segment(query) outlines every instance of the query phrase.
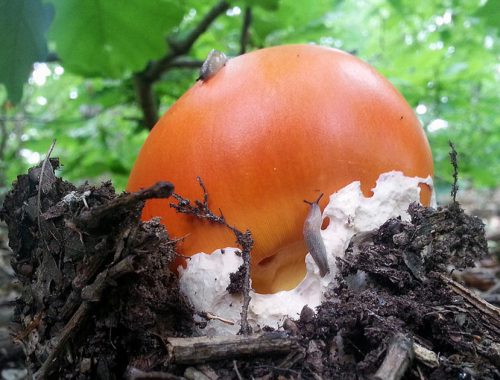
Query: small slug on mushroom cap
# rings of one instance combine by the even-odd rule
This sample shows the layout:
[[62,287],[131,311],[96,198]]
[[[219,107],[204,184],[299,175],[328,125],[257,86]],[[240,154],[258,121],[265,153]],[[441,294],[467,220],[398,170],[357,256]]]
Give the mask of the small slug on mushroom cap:
[[[176,185],[176,192],[189,199],[200,199],[202,194],[195,177],[202,177],[210,196],[210,207],[214,210],[221,209],[228,222],[241,230],[251,229],[255,243],[251,256],[252,287],[260,293],[271,293],[294,288],[304,277],[306,270],[304,259],[308,250],[303,237],[304,223],[308,213],[301,200],[317,198],[319,192],[331,194],[354,181],[360,181],[363,193],[368,196],[380,174],[395,170],[403,172],[406,176],[426,178],[433,175],[433,164],[429,144],[414,112],[393,86],[370,66],[352,55],[333,49],[309,45],[286,45],[258,50],[226,61],[212,57],[214,70],[207,68],[201,78],[161,118],[148,137],[132,170],[127,189],[133,191],[167,179]],[[189,215],[177,214],[162,200],[147,201],[143,213],[144,220],[159,215],[173,237],[188,236],[178,246],[179,254],[188,255],[234,246],[234,235],[224,227],[199,220]],[[428,206],[431,196],[431,187],[421,184],[421,202]],[[327,202],[326,197],[317,206],[319,211]]]
[[205,81],[214,76],[218,71],[224,67],[228,60],[225,54],[217,50],[213,49],[209,54],[207,58],[202,65],[200,71],[199,80]]

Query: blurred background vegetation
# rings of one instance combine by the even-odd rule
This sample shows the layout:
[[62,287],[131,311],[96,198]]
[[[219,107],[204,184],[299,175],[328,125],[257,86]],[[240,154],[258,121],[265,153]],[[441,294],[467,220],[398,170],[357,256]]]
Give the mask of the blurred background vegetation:
[[461,186],[496,187],[500,184],[500,48],[499,44],[500,0],[436,0],[420,2],[411,0],[361,0],[357,1],[325,0],[304,1],[290,0],[126,0],[0,0],[0,193],[5,192],[14,178],[44,157],[53,139],[58,139],[52,156],[59,156],[63,164],[62,174],[67,180],[96,182],[110,178],[118,189],[123,189],[137,153],[154,121],[197,79],[199,66],[210,50],[215,48],[233,56],[262,47],[292,43],[312,43],[339,48],[355,54],[378,69],[400,90],[419,116],[431,142],[436,164],[436,178],[441,189],[448,191],[451,178],[448,141],[453,140],[460,154]]

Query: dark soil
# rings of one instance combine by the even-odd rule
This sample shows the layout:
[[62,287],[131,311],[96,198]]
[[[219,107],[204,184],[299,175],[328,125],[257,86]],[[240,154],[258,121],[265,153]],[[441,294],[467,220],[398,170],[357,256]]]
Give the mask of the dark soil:
[[[164,350],[161,340],[162,335],[189,335],[193,324],[192,312],[179,293],[176,276],[170,272],[168,265],[175,255],[174,246],[169,240],[165,230],[158,220],[143,223],[139,221],[144,197],[117,196],[109,182],[97,188],[87,185],[77,188],[55,176],[54,171],[58,166],[57,160],[51,160],[40,182],[40,168],[34,168],[26,175],[19,176],[13,189],[6,197],[1,214],[9,226],[9,241],[14,254],[12,266],[22,287],[22,293],[17,302],[15,313],[15,339],[23,345],[29,372],[43,377],[52,372],[54,378],[115,378],[125,371],[127,364],[149,369],[150,363],[156,363]],[[148,195],[157,197],[170,195],[174,187],[165,184]],[[40,208],[37,203],[41,181]]]
[[[54,175],[59,163],[51,158],[40,181],[41,166],[19,177],[4,203],[0,216],[8,223],[10,245],[14,253],[12,265],[20,285],[21,293],[16,305],[13,327],[15,340],[23,349],[29,374],[35,378],[104,379],[132,378],[137,379],[352,379],[379,378],[383,366],[400,367],[401,377],[408,379],[500,379],[500,314],[498,309],[475,296],[449,278],[451,269],[471,266],[488,251],[481,221],[466,215],[456,203],[437,210],[411,205],[411,222],[390,219],[380,229],[354,238],[344,258],[339,260],[337,284],[330,289],[327,300],[316,310],[304,308],[299,319],[286,321],[281,332],[268,332],[218,342],[202,337],[193,337],[195,328],[203,325],[200,315],[195,315],[179,291],[177,277],[169,271],[169,264],[175,257],[175,244],[158,221],[141,222],[140,214],[144,201],[149,198],[166,198],[174,192],[172,184],[162,183],[138,193],[117,195],[109,182],[97,187],[83,185],[78,188]],[[234,277],[234,291],[242,292],[245,270],[244,266]],[[407,367],[390,355],[398,346],[402,351]]]

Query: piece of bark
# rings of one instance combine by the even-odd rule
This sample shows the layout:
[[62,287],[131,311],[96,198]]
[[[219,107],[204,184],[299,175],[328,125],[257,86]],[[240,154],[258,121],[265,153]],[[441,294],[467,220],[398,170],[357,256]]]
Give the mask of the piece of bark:
[[202,372],[197,369],[193,367],[189,367],[185,369],[184,373],[184,377],[188,379],[189,380],[211,380],[209,377]]
[[281,332],[273,332],[258,335],[240,336],[196,337],[190,338],[167,338],[166,341],[168,349],[168,358],[170,363],[181,364],[193,364],[204,363],[207,361],[220,360],[231,358],[254,356],[259,356],[273,354],[286,354],[298,348],[297,340]]
[[413,360],[414,356],[413,345],[412,338],[401,334],[396,334],[389,345],[385,358],[383,362],[375,374],[373,378],[377,380],[397,380],[401,379]]
[[422,363],[428,367],[433,368],[435,368],[439,366],[439,360],[438,355],[434,352],[430,350],[415,342],[413,344],[413,348],[415,355],[415,359]]
[[492,330],[495,330],[496,334],[500,334],[500,308],[497,307],[489,303],[466,288],[460,284],[453,280],[441,274],[440,277],[443,282],[447,285],[457,294],[464,298],[467,303],[480,311],[483,318]]
[[185,378],[164,372],[153,371],[151,372],[146,372],[132,367],[127,369],[125,376],[126,380],[182,380]]
[[114,214],[118,209],[129,208],[147,199],[160,198],[168,198],[173,193],[174,185],[169,182],[159,182],[148,188],[133,193],[125,194],[114,199],[103,205],[83,210],[79,216],[74,221],[77,227],[80,227],[88,229],[96,228],[109,216]]

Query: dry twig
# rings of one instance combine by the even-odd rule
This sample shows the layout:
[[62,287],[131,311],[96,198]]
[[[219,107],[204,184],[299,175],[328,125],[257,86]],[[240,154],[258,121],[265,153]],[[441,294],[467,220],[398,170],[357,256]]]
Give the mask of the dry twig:
[[174,187],[172,183],[168,182],[159,182],[148,188],[132,193],[122,195],[101,206],[94,207],[87,210],[83,210],[75,220],[75,224],[78,226],[83,226],[88,229],[94,228],[100,225],[103,219],[114,213],[118,208],[129,208],[133,205],[145,200],[155,198],[167,198],[173,193]]
[[199,176],[197,179],[203,192],[203,201],[195,200],[193,205],[189,200],[184,198],[178,194],[174,193],[172,195],[177,202],[177,204],[171,202],[170,206],[180,213],[186,214],[224,226],[232,231],[236,238],[237,243],[242,249],[242,254],[244,270],[243,295],[243,303],[241,315],[241,326],[240,333],[246,335],[251,334],[251,328],[248,322],[248,309],[251,298],[250,295],[250,253],[254,243],[250,230],[242,232],[234,226],[228,224],[223,214],[215,215],[208,206],[209,198],[208,193],[202,180]]
[[239,380],[243,380],[243,378],[240,373],[237,365],[237,361],[235,360],[233,360],[233,367],[238,379]]
[[451,191],[451,195],[453,200],[453,203],[456,203],[456,198],[458,191],[458,155],[454,144],[450,141],[449,140],[449,145],[451,150],[449,154],[451,163],[453,168],[453,182]]
[[396,334],[389,345],[385,358],[383,362],[375,374],[373,379],[380,380],[398,380],[402,378],[413,360],[414,355],[412,338],[409,337],[402,334]]
[[132,367],[128,367],[126,373],[125,378],[129,380],[183,380],[184,378],[169,373],[156,371],[152,372],[146,372],[139,369]]
[[49,160],[56,143],[56,142],[55,138],[52,143],[42,164],[41,170],[40,172],[38,188],[37,201],[37,217],[38,227],[39,231],[41,231],[41,227],[40,216],[42,212],[41,211],[41,197],[43,181],[45,171],[48,160]]
[[166,341],[168,349],[168,358],[170,363],[181,364],[201,364],[205,362],[243,357],[259,356],[273,354],[286,354],[298,348],[297,339],[288,337],[285,333],[279,332],[261,334],[246,336],[229,336],[178,338],[167,338]]
[[489,303],[472,292],[460,284],[440,273],[440,279],[447,285],[457,294],[464,298],[467,302],[469,304],[480,311],[483,318],[487,319],[488,327],[495,330],[497,334],[500,334],[500,308],[497,307]]

